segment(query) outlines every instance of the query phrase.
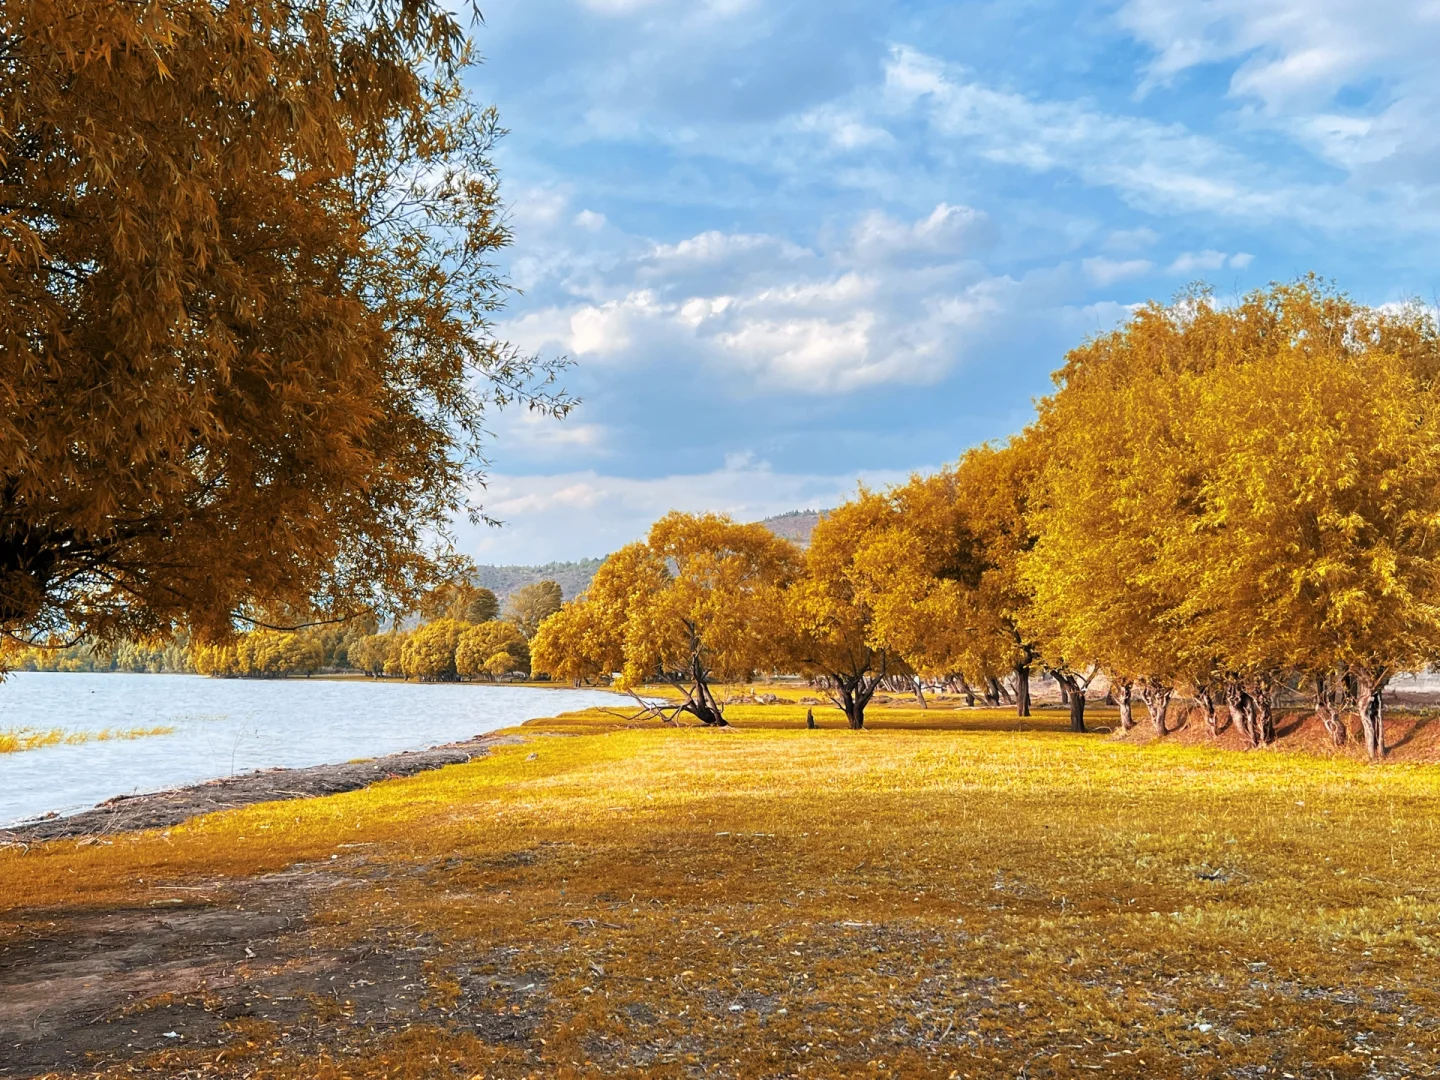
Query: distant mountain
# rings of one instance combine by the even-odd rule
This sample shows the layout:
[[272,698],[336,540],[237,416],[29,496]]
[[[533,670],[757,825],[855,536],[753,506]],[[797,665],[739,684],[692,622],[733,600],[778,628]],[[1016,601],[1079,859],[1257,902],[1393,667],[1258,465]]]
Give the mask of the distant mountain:
[[820,520],[829,514],[829,510],[799,510],[785,513],[765,519],[760,522],[777,535],[790,540],[802,547],[808,546],[811,533]]
[[[569,562],[555,562],[534,566],[506,565],[482,565],[477,568],[476,584],[492,590],[502,603],[511,594],[526,585],[544,580],[553,580],[561,584],[564,600],[571,600],[585,590],[604,560],[600,557]],[[828,514],[828,510],[798,510],[765,519],[760,522],[777,535],[788,539],[802,547],[808,546],[810,535],[818,521]]]
[[493,591],[501,601],[525,585],[544,580],[553,580],[559,583],[565,600],[569,600],[583,592],[604,560],[594,558],[568,562],[554,562],[536,566],[505,566],[485,565],[479,566],[475,583]]

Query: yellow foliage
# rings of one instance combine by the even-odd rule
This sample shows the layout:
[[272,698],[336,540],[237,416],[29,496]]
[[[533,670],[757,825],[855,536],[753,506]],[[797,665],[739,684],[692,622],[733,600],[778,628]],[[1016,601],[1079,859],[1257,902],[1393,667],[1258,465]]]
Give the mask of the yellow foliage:
[[623,686],[634,686],[658,677],[687,690],[683,710],[710,724],[724,724],[723,708],[710,689],[711,679],[742,679],[779,658],[785,638],[783,591],[799,570],[799,550],[761,525],[739,525],[718,514],[693,515],[673,512],[656,522],[645,542],[629,545],[607,558],[584,596],[542,622],[534,647],[535,668],[556,678],[577,679],[606,670],[619,671]]
[[[8,0],[0,8],[5,77],[0,83],[0,380],[7,406],[0,414],[0,538],[0,630],[33,637],[51,630],[130,638],[189,624],[203,638],[228,638],[238,615],[405,609],[460,568],[452,552],[433,551],[429,537],[449,524],[479,458],[484,408],[500,399],[563,413],[571,402],[543,388],[555,366],[533,362],[493,337],[490,323],[505,294],[492,254],[508,242],[492,152],[498,117],[468,101],[464,72],[475,60],[459,16],[433,0],[379,5],[266,0],[240,5],[194,0],[133,4],[93,0]],[[403,189],[404,213],[386,210]]]
[[531,667],[529,646],[521,629],[510,621],[493,620],[468,628],[458,639],[455,656],[456,670],[461,677],[474,677],[484,675],[498,677],[518,672],[528,675]]
[[197,673],[218,677],[277,677],[313,673],[323,665],[324,655],[320,642],[309,634],[266,630],[262,629],[237,636],[228,644],[196,644],[190,648],[190,662]]
[[430,681],[452,681],[458,678],[456,663],[457,646],[463,634],[470,629],[471,624],[448,618],[441,618],[417,628],[408,635],[400,649],[400,667],[406,677]]

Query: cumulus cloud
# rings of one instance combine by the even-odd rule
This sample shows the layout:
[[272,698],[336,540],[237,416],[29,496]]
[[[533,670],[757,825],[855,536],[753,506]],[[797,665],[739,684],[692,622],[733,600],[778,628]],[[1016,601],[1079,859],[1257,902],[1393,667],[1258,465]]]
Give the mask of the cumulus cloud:
[[1001,319],[1013,294],[1008,277],[989,275],[971,254],[993,242],[994,227],[987,215],[973,208],[944,202],[908,221],[880,211],[863,214],[831,244],[815,251],[771,235],[710,230],[670,243],[653,244],[611,272],[611,296],[528,312],[501,328],[509,339],[533,351],[557,350],[581,359],[639,367],[684,361],[707,368],[723,385],[740,392],[780,389],[808,394],[848,393],[879,384],[922,385],[942,377],[969,356],[970,338]]

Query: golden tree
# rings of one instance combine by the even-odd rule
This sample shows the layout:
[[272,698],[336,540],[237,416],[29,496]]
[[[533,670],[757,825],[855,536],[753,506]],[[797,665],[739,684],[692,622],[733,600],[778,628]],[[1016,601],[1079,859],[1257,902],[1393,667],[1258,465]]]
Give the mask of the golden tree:
[[516,673],[529,674],[531,666],[530,650],[526,637],[515,623],[503,620],[493,620],[470,627],[461,634],[456,647],[455,660],[456,670],[461,677],[473,678],[480,676],[495,678]]
[[[783,625],[784,588],[798,572],[799,550],[761,525],[739,525],[720,515],[670,513],[653,525],[646,542],[626,546],[606,560],[584,597],[542,623],[533,654],[535,666],[554,677],[573,677],[575,672],[592,670],[598,661],[620,659],[621,686],[633,689],[651,680],[666,681],[682,693],[683,700],[671,714],[688,713],[707,725],[725,725],[723,706],[711,687],[716,679],[744,679],[779,656]],[[589,633],[573,632],[583,623]]]
[[1431,662],[1440,649],[1434,525],[1439,514],[1435,382],[1440,356],[1433,320],[1422,310],[1370,311],[1312,279],[1255,293],[1224,309],[1194,291],[1167,308],[1150,304],[1123,327],[1072,352],[1038,423],[1050,452],[1031,511],[1039,541],[1026,561],[1025,578],[1046,633],[1068,650],[1098,659],[1121,688],[1137,682],[1161,734],[1170,693],[1179,685],[1190,686],[1214,729],[1216,697],[1222,695],[1233,720],[1254,746],[1274,739],[1274,691],[1298,674],[1314,686],[1320,715],[1338,742],[1344,737],[1341,708],[1357,710],[1371,755],[1384,753],[1382,689],[1391,674]]
[[0,397],[0,633],[25,637],[142,636],[188,624],[201,637],[222,638],[239,625],[341,618],[366,609],[409,609],[425,589],[458,569],[443,538],[478,463],[483,407],[515,400],[560,413],[570,402],[545,388],[554,373],[495,340],[489,324],[506,291],[490,259],[507,240],[490,150],[499,132],[494,112],[472,108],[461,86],[472,48],[451,13],[436,0],[263,0],[238,6],[191,0],[122,5],[102,0],[12,0],[0,9]]
[[1029,677],[1041,651],[1022,620],[1029,599],[1019,580],[1020,558],[1031,542],[1025,507],[1032,469],[1030,449],[1019,438],[1003,447],[983,446],[968,452],[957,465],[926,477],[917,477],[890,492],[896,511],[891,523],[856,554],[857,572],[865,576],[874,623],[871,639],[924,675],[943,678],[959,671],[993,684],[1001,677],[1013,678],[1017,711],[1022,717],[1030,714]]
[[786,662],[803,674],[821,677],[826,693],[843,712],[851,729],[863,729],[866,707],[884,678],[893,674],[910,674],[909,666],[874,641],[873,592],[865,575],[856,568],[856,557],[894,521],[895,512],[889,499],[862,489],[856,498],[831,512],[816,525],[804,555],[802,572],[786,591]]
[[458,620],[444,618],[425,624],[411,632],[401,648],[400,665],[405,677],[427,681],[455,681],[458,677],[456,658],[459,641],[471,626]]

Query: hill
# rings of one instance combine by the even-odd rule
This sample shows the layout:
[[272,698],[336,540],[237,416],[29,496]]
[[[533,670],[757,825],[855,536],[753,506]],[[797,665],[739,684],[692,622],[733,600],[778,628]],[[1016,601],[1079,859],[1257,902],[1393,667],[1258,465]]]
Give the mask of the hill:
[[492,590],[501,601],[525,585],[544,580],[554,580],[561,585],[564,599],[569,600],[583,592],[602,563],[601,557],[567,562],[555,562],[532,566],[512,566],[480,565],[475,581],[478,585]]
[[811,533],[820,520],[829,514],[829,510],[796,510],[764,519],[760,522],[778,535],[794,542],[803,548],[808,546]]

